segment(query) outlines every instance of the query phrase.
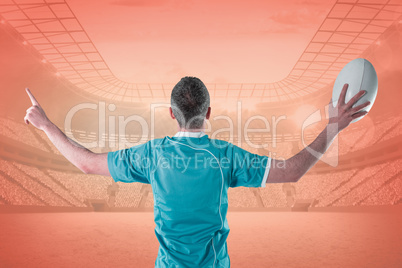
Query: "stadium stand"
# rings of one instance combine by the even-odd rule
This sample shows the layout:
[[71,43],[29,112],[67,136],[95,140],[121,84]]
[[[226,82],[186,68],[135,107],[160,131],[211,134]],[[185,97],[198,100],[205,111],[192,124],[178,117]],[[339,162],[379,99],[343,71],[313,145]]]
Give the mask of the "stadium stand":
[[367,196],[359,205],[367,206],[382,205],[390,205],[388,204],[394,205],[402,203],[402,177],[400,173],[392,179],[387,182],[385,182],[383,186],[374,191],[371,195]]
[[[0,190],[0,204],[40,206],[57,206],[86,207],[88,199],[108,200],[107,189],[112,183],[111,179],[107,177],[74,173],[69,173],[52,170],[44,170],[18,163],[4,160],[0,160],[2,168],[0,179],[2,186]],[[295,187],[294,199],[298,200],[307,199],[316,199],[318,207],[343,206],[391,205],[400,203],[402,198],[402,176],[401,172],[402,160],[398,160],[358,169],[319,174],[307,174],[299,182],[291,184]],[[286,195],[281,184],[266,184],[266,188],[251,189],[243,187],[229,188],[228,199],[230,208],[274,208],[287,207]],[[119,182],[116,197],[115,208],[153,208],[153,197],[150,189],[144,190],[148,185],[137,183],[123,183]]]
[[45,206],[46,204],[26,190],[19,184],[3,173],[0,173],[0,182],[2,186],[0,189],[0,194],[7,204],[12,205],[18,205],[41,206]]
[[[97,199],[108,200],[107,189],[112,183],[111,179],[106,177],[46,169],[41,169],[12,161],[0,160],[2,168],[2,181],[9,191],[0,191],[0,204],[54,206],[87,207],[87,199]],[[400,171],[402,162],[397,160],[361,169],[351,169],[340,171],[305,175],[295,186],[295,199],[316,199],[318,207],[396,204],[400,202],[402,194],[400,189],[401,179]],[[384,142],[400,135],[401,125],[401,117],[390,117],[380,121],[375,121],[373,135],[364,135],[367,130],[352,127],[342,132],[339,141],[339,152],[341,156],[349,153],[363,151],[375,144]],[[278,207],[287,207],[286,196],[282,189],[282,185],[267,184],[266,188],[262,188],[255,192],[249,189],[241,187],[229,190],[229,207],[233,208]],[[51,154],[59,154],[56,148],[52,145],[43,132],[36,130],[26,131],[23,123],[13,122],[11,118],[0,117],[0,122],[5,126],[0,129],[0,134],[24,144]],[[116,194],[115,207],[120,208],[153,208],[152,192],[142,193],[142,184],[134,183],[130,184],[118,183],[119,189]],[[280,134],[275,147],[269,145],[266,151],[270,151],[273,157],[290,157],[296,149],[292,146],[298,146],[295,142],[299,143],[297,135]],[[271,137],[259,134],[249,136],[249,141],[255,144],[272,143]],[[244,142],[241,147],[254,153],[265,153]],[[91,136],[93,139],[94,134],[75,131],[77,137]],[[221,134],[219,139],[229,139],[229,135]],[[9,193],[21,195],[15,198]],[[138,140],[137,134],[132,137]],[[104,136],[105,142],[109,138]]]
[[118,207],[128,208],[131,207],[138,207],[141,199],[141,186],[143,186],[139,183],[124,183],[118,182],[119,188],[118,193],[117,191],[115,206]]
[[388,140],[397,136],[401,135],[402,131],[402,119],[399,119],[399,121],[393,125],[392,126],[392,127],[387,128],[387,130],[382,137],[383,138],[380,138],[378,142],[382,142]]
[[34,179],[41,182],[48,187],[63,199],[71,206],[80,207],[85,207],[86,205],[77,199],[73,197],[67,188],[66,188],[60,183],[52,177],[48,175],[43,171],[35,167],[25,165],[14,162],[13,165],[17,167],[19,169],[26,174],[28,174]]
[[6,120],[5,119],[0,117],[0,122],[2,125],[2,127],[0,129],[0,134],[7,137],[14,137],[14,133],[5,123]]
[[[386,117],[378,120],[372,123],[372,125],[363,123],[357,127],[352,125],[341,132],[338,137],[339,155],[345,155],[351,152],[359,151],[378,143],[383,142],[396,137],[396,136],[401,135],[401,127],[402,119],[396,115],[392,117]],[[307,132],[309,135],[304,142],[307,144],[312,141],[319,133],[321,129],[314,130],[316,131]]]
[[330,194],[331,192],[335,190],[343,184],[355,174],[357,170],[350,170],[348,171],[336,172],[320,174],[308,174],[306,175],[296,183],[294,183],[296,190],[296,199],[319,199]]
[[[339,155],[345,155],[351,152],[363,150],[377,143],[383,142],[396,137],[402,132],[402,119],[399,117],[391,117],[375,122],[371,129],[353,127],[344,130],[339,136]],[[26,144],[37,149],[59,155],[60,154],[56,147],[51,143],[44,132],[30,127],[28,132],[25,124],[15,122],[11,119],[0,116],[0,122],[3,126],[0,131],[0,135],[2,135],[12,139]],[[288,134],[277,134],[275,147],[273,146],[272,137],[268,135],[260,135],[256,134],[248,136],[248,141],[243,141],[241,147],[258,154],[258,150],[253,145],[268,144],[267,149],[273,157],[289,157],[293,155],[295,150],[293,142],[300,142],[300,135]],[[93,139],[97,135],[76,130],[72,132],[74,136],[80,139]],[[139,135],[126,135],[119,140],[125,139],[134,145],[138,144],[139,139]],[[306,145],[313,140],[321,129],[310,132],[308,131],[308,136],[304,138]],[[110,150],[116,150],[120,148],[118,142],[120,137],[111,137],[117,145]],[[228,134],[221,134],[216,137],[225,140],[231,139]],[[102,136],[102,140],[108,143],[110,138],[106,134]],[[365,135],[369,130],[373,131],[373,135]],[[237,136],[234,136],[234,140],[237,141]]]
[[260,195],[262,199],[264,206],[264,207],[268,208],[273,207],[286,207],[287,202],[286,200],[286,196],[283,192],[282,188],[282,184],[267,184],[265,188],[259,188]]
[[[401,124],[402,119],[398,117],[393,118],[386,119],[382,122],[377,122],[375,130],[375,134],[373,138],[373,144],[379,142],[384,141],[387,139],[385,137],[389,138],[393,137],[388,135],[387,134]],[[400,131],[398,134],[401,135]]]
[[364,200],[369,197],[372,193],[379,189],[390,181],[396,178],[397,174],[401,172],[401,168],[402,160],[397,160],[390,163],[378,165],[376,170],[371,174],[365,177],[358,186],[352,187],[350,191],[339,199],[332,205],[337,206],[355,206],[360,204]]
[[146,208],[153,208],[154,204],[154,201],[152,193],[149,193],[146,198],[146,200],[144,206]]
[[39,137],[39,138],[42,142],[50,151],[51,152],[58,155],[62,155],[61,154],[57,149],[49,140],[46,134],[42,131],[37,129],[33,129],[33,130]]
[[39,181],[22,172],[10,162],[5,161],[0,159],[0,163],[2,167],[2,171],[6,174],[28,192],[30,193],[40,200],[45,204],[51,206],[69,206],[69,203],[56,194],[52,189],[43,184]]
[[228,193],[228,206],[233,208],[246,207],[246,208],[251,207],[257,207],[259,206],[257,200],[254,195],[249,188],[241,187],[238,187],[234,188],[229,188]]
[[328,195],[319,200],[318,206],[331,206],[337,203],[337,201],[354,189],[360,186],[365,180],[371,176],[376,173],[387,164],[379,164],[381,165],[369,166],[360,170],[348,179],[343,182],[343,183],[339,185]]
[[[366,26],[359,30],[343,27],[342,31],[332,23],[351,23],[351,19],[332,12],[321,26],[318,32],[321,37],[315,35],[285,82],[261,85],[253,84],[243,84],[207,85],[211,92],[211,96],[226,98],[230,92],[235,92],[238,96],[257,99],[281,108],[281,104],[294,106],[303,102],[287,103],[286,100],[317,100],[313,95],[325,96],[325,86],[330,85],[343,65],[355,57],[376,58],[375,51],[380,51],[381,47],[392,47],[394,52],[400,51],[400,18],[396,21],[393,12],[400,16],[400,10],[394,8],[396,1],[385,1],[383,5],[372,6],[371,10],[381,12],[374,18],[370,18],[370,13],[351,14],[363,17],[354,18],[355,27]],[[21,161],[22,149],[14,147],[6,154],[4,148],[12,145],[1,142],[2,152],[8,160],[0,160],[0,205],[50,206],[59,207],[88,207],[90,199],[109,200],[108,191],[113,179],[100,176],[81,174],[63,159],[58,151],[43,132],[27,126],[21,121],[0,115],[0,135],[20,143],[33,153]],[[400,138],[402,131],[402,120],[400,116],[382,115],[370,121],[366,118],[344,130],[339,137],[339,154],[357,167],[342,169],[342,165],[338,168],[327,167],[317,172],[313,170],[305,175],[299,182],[292,184],[294,190],[291,194],[295,200],[316,199],[318,207],[390,205],[400,204],[402,199],[402,177],[401,173],[402,159],[390,160],[378,155],[378,164],[353,162],[370,152],[370,147]],[[40,55],[53,58],[49,62],[60,68],[57,73],[69,81],[67,89],[79,93],[86,92],[85,96],[94,101],[101,97],[118,102],[121,101],[141,107],[138,101],[148,101],[154,92],[159,92],[168,98],[172,85],[129,85],[124,82],[122,88],[119,83],[113,83],[117,78],[109,79],[112,73],[107,66],[107,76],[97,73],[98,78],[93,79],[93,72],[87,72],[80,68],[83,62],[72,61],[76,54],[57,52],[60,57],[54,57],[49,49],[39,49],[43,44],[37,44],[38,38],[30,33],[31,29],[25,25],[51,24],[54,19],[53,12],[41,13],[41,16],[48,16],[52,21],[30,20],[21,10],[36,8],[19,1],[12,1],[1,6],[15,6],[18,12],[5,15],[7,19],[2,21],[2,27],[13,27],[18,34],[17,43],[24,43],[24,48],[37,49]],[[290,206],[282,184],[267,184],[265,188],[252,189],[240,187],[229,189],[229,208],[280,208]],[[118,208],[153,208],[153,196],[148,186],[137,183],[118,183],[114,205]],[[300,149],[301,134],[290,131],[277,134],[277,145],[273,147],[271,134],[249,134],[249,141],[255,144],[269,143],[268,151],[275,157],[289,157]],[[94,141],[101,135],[101,140],[107,142],[114,140],[116,150],[124,136],[110,136],[83,129],[75,129],[72,134],[79,140]],[[251,109],[243,112],[244,119],[254,114],[269,115],[278,111]],[[330,32],[339,36],[344,36],[346,40],[332,44],[333,40],[318,40]],[[306,132],[306,143],[311,142],[323,128],[317,126]],[[127,137],[128,141],[134,143],[139,142],[140,135],[131,132]],[[39,34],[54,34],[51,27],[39,28]],[[255,153],[260,152],[242,140],[242,147]],[[214,129],[227,127],[226,122],[214,122]],[[329,48],[336,55],[323,63],[322,58],[327,57]],[[58,34],[75,33],[77,29],[66,29]],[[237,117],[237,112],[226,111],[228,116],[233,119]],[[229,135],[222,133],[217,137],[229,141]],[[44,59],[33,53],[35,59],[42,65]],[[35,167],[45,155],[50,155],[39,167]],[[62,12],[57,14],[56,21],[64,19],[62,14],[71,14]],[[76,40],[77,44],[93,45],[89,39],[83,43]],[[337,1],[335,7],[342,7],[347,2]],[[70,63],[66,65],[57,61],[62,57]],[[156,135],[164,135],[165,128],[160,128]],[[358,153],[353,155],[357,159],[346,159],[350,153]],[[386,69],[380,73],[379,78],[390,71]],[[164,126],[163,116],[156,120]],[[82,55],[88,55],[89,51],[77,51]],[[383,33],[387,33],[382,40],[376,39]],[[121,89],[132,94],[120,95]],[[47,37],[42,42],[53,45]],[[54,76],[54,69],[49,71],[48,76]],[[79,33],[86,35],[85,30],[80,28]],[[360,6],[362,1],[351,1]],[[386,31],[392,25],[394,31]],[[380,11],[386,7],[389,12]],[[361,34],[359,38],[349,38]],[[386,41],[394,35],[394,40]],[[95,81],[105,80],[101,84]],[[317,48],[324,46],[324,51]],[[111,88],[105,87],[108,83]],[[238,141],[235,135],[234,142]],[[74,21],[78,22],[74,15]]]
[[32,132],[26,128],[24,124],[17,123],[11,119],[5,118],[0,117],[1,132],[0,133],[1,134],[18,141],[23,142],[37,149],[44,150],[42,151],[49,152],[43,144],[39,141],[38,140]]
[[52,170],[47,170],[48,174],[54,178],[72,193],[72,195],[80,201],[83,202],[88,199],[101,199],[108,200],[107,191],[107,187],[112,184],[112,179],[107,177],[101,176],[90,175],[75,173],[69,173]]

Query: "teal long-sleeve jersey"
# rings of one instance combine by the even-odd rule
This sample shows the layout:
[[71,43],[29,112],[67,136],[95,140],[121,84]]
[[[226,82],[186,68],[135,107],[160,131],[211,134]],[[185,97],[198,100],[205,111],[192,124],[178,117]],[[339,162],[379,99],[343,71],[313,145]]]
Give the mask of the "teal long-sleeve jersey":
[[268,176],[272,158],[251,153],[231,143],[216,139],[211,139],[202,132],[178,132],[175,136],[152,140],[146,143],[126,149],[108,153],[108,168],[114,180],[128,183],[135,182],[151,184],[154,200],[154,218],[156,226],[155,233],[160,245],[155,267],[230,267],[230,261],[226,240],[230,231],[226,217],[228,206],[228,188],[241,186],[248,187],[264,187]]

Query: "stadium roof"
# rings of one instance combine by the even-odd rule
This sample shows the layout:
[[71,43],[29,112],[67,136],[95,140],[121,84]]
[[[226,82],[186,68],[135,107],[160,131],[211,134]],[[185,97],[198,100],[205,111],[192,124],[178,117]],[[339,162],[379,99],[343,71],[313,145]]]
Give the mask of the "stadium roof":
[[[43,58],[42,62],[53,65],[57,75],[71,83],[77,92],[83,92],[103,98],[117,101],[130,102],[153,101],[157,100],[166,101],[170,96],[171,89],[175,84],[167,83],[145,83],[139,84],[122,81],[115,76],[67,2],[63,0],[2,0],[0,6],[1,23],[10,25],[22,36],[24,44],[33,47]],[[347,62],[360,56],[369,46],[373,44],[386,29],[399,20],[402,13],[402,3],[398,0],[337,0],[286,78],[274,83],[266,83],[206,84],[213,99],[231,99],[248,98],[257,99],[262,102],[276,102],[294,100],[316,93],[333,82],[339,72]]]

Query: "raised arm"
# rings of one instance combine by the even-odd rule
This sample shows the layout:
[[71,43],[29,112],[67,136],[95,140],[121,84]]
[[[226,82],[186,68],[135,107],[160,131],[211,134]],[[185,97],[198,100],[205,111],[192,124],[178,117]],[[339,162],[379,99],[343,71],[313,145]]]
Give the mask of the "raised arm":
[[370,102],[366,102],[356,107],[352,107],[365,93],[365,91],[360,91],[347,103],[345,103],[345,98],[348,86],[346,83],[343,88],[338,102],[336,107],[332,106],[332,99],[329,105],[329,121],[326,127],[312,143],[297,154],[286,160],[278,160],[272,159],[271,168],[268,176],[267,183],[275,183],[296,182],[309,170],[310,170],[323,155],[331,144],[340,131],[347,127],[351,122],[353,120],[366,114],[366,111],[359,111],[370,104]]
[[26,124],[30,123],[35,127],[45,132],[49,139],[62,154],[75,166],[85,173],[90,174],[95,174],[107,176],[110,176],[107,161],[107,153],[103,153],[97,154],[80,145],[69,138],[55,125],[48,119],[44,111],[29,89],[27,87],[26,91],[31,101],[32,105],[31,107],[27,109],[25,118],[24,119]]

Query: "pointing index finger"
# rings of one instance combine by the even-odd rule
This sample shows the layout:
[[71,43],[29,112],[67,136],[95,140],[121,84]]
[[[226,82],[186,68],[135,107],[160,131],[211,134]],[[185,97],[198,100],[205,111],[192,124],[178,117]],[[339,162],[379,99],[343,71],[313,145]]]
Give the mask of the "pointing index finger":
[[36,99],[30,91],[29,88],[26,88],[26,91],[31,101],[32,105],[36,105],[40,107],[40,105]]

